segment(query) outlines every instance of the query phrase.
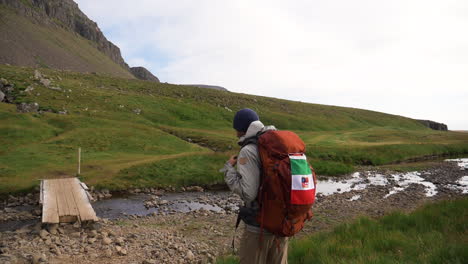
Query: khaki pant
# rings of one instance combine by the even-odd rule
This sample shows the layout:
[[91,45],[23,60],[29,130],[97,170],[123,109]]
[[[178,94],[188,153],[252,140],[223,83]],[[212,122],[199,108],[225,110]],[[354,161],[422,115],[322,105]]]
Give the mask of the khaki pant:
[[263,239],[260,246],[260,239],[259,241],[260,234],[251,232],[245,229],[242,237],[240,243],[240,264],[287,264],[288,241],[288,237],[279,237],[275,242],[275,236],[271,234],[263,234]]

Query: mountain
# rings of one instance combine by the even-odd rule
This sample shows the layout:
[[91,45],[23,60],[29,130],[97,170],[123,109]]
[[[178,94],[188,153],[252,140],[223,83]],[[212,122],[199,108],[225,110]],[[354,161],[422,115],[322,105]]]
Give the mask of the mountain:
[[0,0],[0,33],[2,37],[0,41],[0,63],[22,66],[50,68],[82,72],[94,72],[103,73],[118,77],[129,78],[135,78],[127,64],[122,57],[118,47],[106,39],[96,23],[88,18],[73,0]]

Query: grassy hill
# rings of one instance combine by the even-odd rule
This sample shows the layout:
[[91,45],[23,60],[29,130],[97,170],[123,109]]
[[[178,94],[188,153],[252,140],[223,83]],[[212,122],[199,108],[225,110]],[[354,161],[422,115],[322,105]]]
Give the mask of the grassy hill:
[[[135,78],[131,73],[98,49],[98,43],[92,41],[87,39],[67,28],[60,20],[51,18],[32,4],[29,0],[17,1],[18,8],[16,9],[4,4],[0,4],[0,32],[1,36],[0,43],[0,62],[15,65],[71,70],[79,72],[98,72],[120,77],[125,78]],[[69,17],[78,17],[78,14],[68,14]],[[21,13],[21,12],[30,14],[31,18]],[[120,57],[120,53],[113,55]]]
[[[364,164],[379,165],[427,155],[468,153],[468,134],[457,132],[441,132],[428,129],[413,119],[365,110],[305,103],[199,88],[111,77],[98,74],[85,74],[47,69],[40,69],[61,91],[48,89],[33,78],[35,69],[1,65],[0,76],[15,84],[18,95],[16,102],[37,102],[42,110],[51,112],[22,114],[17,112],[14,104],[0,104],[0,193],[22,191],[38,184],[38,179],[76,173],[76,154],[78,147],[82,148],[82,176],[85,183],[118,190],[132,186],[177,186],[197,184],[204,185],[224,182],[218,170],[230,155],[238,151],[235,135],[231,124],[234,112],[246,106],[256,110],[265,124],[273,124],[279,129],[296,131],[307,144],[308,156],[319,174],[333,175],[353,171],[353,166]],[[22,92],[28,86],[34,87],[34,91]],[[69,114],[63,115],[57,112],[65,110]]]

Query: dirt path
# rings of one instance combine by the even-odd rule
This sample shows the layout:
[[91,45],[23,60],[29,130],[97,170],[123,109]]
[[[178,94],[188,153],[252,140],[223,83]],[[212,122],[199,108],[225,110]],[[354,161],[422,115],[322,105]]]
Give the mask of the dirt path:
[[[196,199],[200,202],[217,205],[225,210],[214,212],[202,210],[186,213],[163,210],[148,216],[139,217],[132,215],[110,221],[104,220],[92,226],[64,225],[49,227],[48,231],[42,229],[39,220],[35,220],[37,224],[14,231],[0,233],[0,263],[30,263],[30,261],[56,263],[214,263],[217,256],[231,253],[231,243],[236,215],[231,205],[240,201],[233,195],[200,193]],[[407,185],[405,190],[389,195],[390,191],[403,186],[398,180],[389,180],[388,185],[369,185],[364,189],[355,189],[351,191],[325,196],[319,195],[314,206],[315,217],[305,225],[304,229],[295,239],[320,231],[329,229],[338,224],[349,221],[362,215],[378,217],[395,210],[410,211],[424,204],[439,200],[452,199],[466,195],[454,187],[460,178],[468,175],[468,171],[462,171],[453,163],[441,162],[432,168],[420,173],[420,177],[436,185],[437,192],[433,197],[427,197],[427,186],[415,183]],[[0,213],[23,219],[22,213],[14,212],[7,208]],[[384,179],[391,179],[394,172],[388,171],[377,171]],[[237,237],[241,237],[242,225],[238,232]],[[32,213],[31,219],[38,219]],[[365,178],[366,172],[360,172]]]

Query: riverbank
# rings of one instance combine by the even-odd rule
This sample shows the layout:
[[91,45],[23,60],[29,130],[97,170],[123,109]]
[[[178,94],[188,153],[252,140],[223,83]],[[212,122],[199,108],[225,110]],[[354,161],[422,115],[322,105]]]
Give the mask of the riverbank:
[[[17,206],[3,207],[1,215],[20,222],[29,221],[19,229],[0,232],[0,258],[1,262],[20,263],[27,260],[44,260],[51,263],[214,263],[217,256],[229,254],[237,208],[240,201],[237,197],[227,192],[210,192],[198,190],[199,192],[128,194],[98,201],[93,204],[100,217],[108,216],[97,223],[89,226],[71,225],[50,226],[42,229],[37,213],[38,207],[33,205],[25,212],[17,212]],[[327,179],[318,184],[317,202],[314,206],[314,218],[306,224],[305,228],[295,239],[311,235],[318,231],[327,230],[340,223],[347,222],[359,216],[365,215],[375,218],[397,210],[408,212],[424,204],[466,196],[468,192],[466,178],[468,171],[460,169],[456,162],[441,162],[421,172],[397,172],[383,169],[374,171],[365,170],[344,177]],[[143,211],[133,213],[125,210],[115,214],[115,206],[111,204],[115,199],[130,200],[143,207]],[[34,203],[32,195],[22,202]],[[241,237],[242,225],[236,237]],[[134,195],[143,196],[137,199]],[[0,221],[0,225],[6,221]]]

